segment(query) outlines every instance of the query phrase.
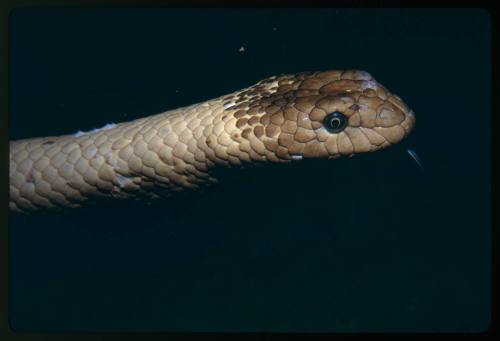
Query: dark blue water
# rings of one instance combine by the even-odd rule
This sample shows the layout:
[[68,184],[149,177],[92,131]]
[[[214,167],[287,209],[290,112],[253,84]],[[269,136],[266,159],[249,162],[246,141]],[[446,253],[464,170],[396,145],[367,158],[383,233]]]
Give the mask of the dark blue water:
[[[223,183],[205,193],[163,201],[152,206],[117,203],[59,215],[10,218],[10,324],[17,331],[291,331],[352,332],[381,331],[424,332],[476,332],[488,329],[490,321],[490,72],[490,16],[483,10],[145,10],[17,10],[10,16],[10,139],[65,134],[128,120],[213,98],[252,84],[271,75],[304,71],[357,68],[367,71],[406,102],[417,113],[417,128],[404,143],[383,151],[347,159],[300,163],[292,167],[265,167],[229,175]],[[416,150],[424,163],[423,172],[405,151],[408,147]]]

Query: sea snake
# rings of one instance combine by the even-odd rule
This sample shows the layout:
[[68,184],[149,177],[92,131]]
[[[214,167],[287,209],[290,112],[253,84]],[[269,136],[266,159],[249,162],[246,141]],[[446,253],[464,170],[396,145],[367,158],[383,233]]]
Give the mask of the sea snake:
[[295,162],[305,158],[332,158],[364,152],[372,152],[397,143],[406,137],[414,127],[415,116],[405,103],[379,83],[367,72],[356,70],[309,72],[269,77],[252,86],[211,100],[128,122],[107,125],[99,129],[68,135],[26,139],[10,142],[10,211],[26,213],[41,210],[81,207],[85,203],[101,197],[154,199],[193,189],[218,181],[215,170],[220,167],[235,167],[270,162]]

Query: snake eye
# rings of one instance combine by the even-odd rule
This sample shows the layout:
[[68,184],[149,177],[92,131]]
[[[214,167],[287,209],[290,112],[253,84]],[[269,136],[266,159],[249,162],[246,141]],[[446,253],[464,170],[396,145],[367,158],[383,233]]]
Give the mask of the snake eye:
[[324,126],[329,132],[334,133],[338,133],[342,131],[346,127],[348,119],[341,113],[337,111],[334,112],[329,114],[324,117],[323,124]]

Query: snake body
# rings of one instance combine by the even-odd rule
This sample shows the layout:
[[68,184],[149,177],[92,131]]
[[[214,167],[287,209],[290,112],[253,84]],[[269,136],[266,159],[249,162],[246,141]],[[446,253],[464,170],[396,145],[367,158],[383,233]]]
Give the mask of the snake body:
[[[128,122],[108,125],[90,132],[10,141],[10,211],[27,213],[32,211],[68,207],[78,207],[98,197],[131,198],[157,198],[188,189],[195,189],[218,180],[214,175],[215,168],[267,162],[289,162],[307,158],[331,158],[363,152],[372,152],[399,142],[409,134],[415,123],[415,115],[399,97],[391,93],[366,72],[356,70],[301,73],[270,77],[252,86],[215,99]],[[325,117],[331,112],[341,112],[347,119],[347,125],[342,131],[333,133],[324,126]]]

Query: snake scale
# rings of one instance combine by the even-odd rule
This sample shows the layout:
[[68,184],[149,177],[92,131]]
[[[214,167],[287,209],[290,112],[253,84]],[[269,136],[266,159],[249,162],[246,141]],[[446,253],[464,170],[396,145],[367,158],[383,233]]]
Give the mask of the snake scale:
[[372,152],[397,143],[407,136],[414,127],[416,117],[403,101],[380,84],[367,72],[355,70],[335,70],[274,76],[263,80],[252,86],[215,99],[128,122],[108,125],[102,128],[70,135],[25,139],[10,142],[10,211],[26,213],[42,210],[78,207],[99,197],[155,199],[188,189],[195,189],[218,180],[214,174],[216,167],[228,167],[270,162],[294,162],[303,158],[332,158],[364,152]]

